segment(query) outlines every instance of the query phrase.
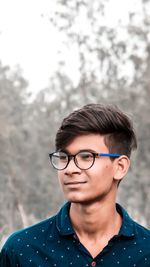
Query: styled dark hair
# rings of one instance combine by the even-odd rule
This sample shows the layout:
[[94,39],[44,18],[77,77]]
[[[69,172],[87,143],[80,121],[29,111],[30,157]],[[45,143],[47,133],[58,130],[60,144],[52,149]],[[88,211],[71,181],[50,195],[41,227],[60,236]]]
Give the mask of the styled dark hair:
[[55,143],[56,147],[56,150],[62,150],[73,141],[74,138],[81,135],[91,134],[91,133],[103,135],[105,144],[108,148],[110,153],[117,153],[127,155],[129,158],[132,150],[137,148],[137,142],[135,133],[133,127],[132,122],[129,117],[116,106],[112,105],[92,104],[88,104],[79,109],[74,111],[64,119],[56,135]]

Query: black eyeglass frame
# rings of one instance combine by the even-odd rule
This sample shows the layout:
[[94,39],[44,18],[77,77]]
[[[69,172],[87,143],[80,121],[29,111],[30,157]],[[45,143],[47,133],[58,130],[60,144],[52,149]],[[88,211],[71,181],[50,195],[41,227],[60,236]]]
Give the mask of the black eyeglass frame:
[[[50,153],[49,154],[50,161],[52,165],[55,169],[60,171],[66,169],[69,164],[69,163],[73,157],[75,165],[81,170],[87,170],[89,169],[94,165],[96,156],[102,156],[106,157],[104,156],[108,157],[106,156],[117,158],[121,156],[121,154],[115,153],[106,153],[98,152],[100,153],[93,152],[87,150],[83,151],[80,151],[74,155],[70,155],[63,151],[57,151]],[[93,161],[90,167],[86,168],[80,168],[78,165],[78,161],[77,163],[76,157],[79,153],[83,153],[81,152],[87,152],[92,154],[93,156]],[[53,163],[52,158],[55,153],[58,153],[56,152],[61,152],[67,155],[67,162],[65,167],[60,169],[61,168],[57,168]]]

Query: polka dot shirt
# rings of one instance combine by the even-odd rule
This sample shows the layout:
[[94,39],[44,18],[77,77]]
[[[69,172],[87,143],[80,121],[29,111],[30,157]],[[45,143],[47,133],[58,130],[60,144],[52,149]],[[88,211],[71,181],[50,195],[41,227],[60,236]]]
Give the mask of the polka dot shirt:
[[0,267],[75,267],[87,267],[91,266],[108,267],[150,267],[150,231],[146,229],[132,220],[124,209],[118,204],[116,206],[117,210],[123,218],[123,222],[119,234],[115,236],[110,240],[105,248],[94,258],[91,255],[85,247],[81,244],[72,227],[69,214],[70,203],[66,203],[56,215],[35,225],[14,233],[8,239],[2,249],[0,256]]

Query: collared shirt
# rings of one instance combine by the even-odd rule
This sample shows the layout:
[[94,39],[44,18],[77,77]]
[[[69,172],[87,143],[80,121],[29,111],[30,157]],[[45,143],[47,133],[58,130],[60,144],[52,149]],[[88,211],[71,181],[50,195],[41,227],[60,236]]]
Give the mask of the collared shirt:
[[70,203],[66,203],[56,215],[48,219],[30,227],[19,231],[10,236],[3,247],[0,256],[0,267],[75,267],[90,267],[88,266],[109,267],[150,267],[150,231],[146,229],[132,220],[124,209],[120,205],[116,205],[118,211],[122,217],[123,220],[121,228],[118,235],[114,236],[108,243],[106,246],[94,259],[85,247],[80,242],[73,229],[69,216],[69,211]]

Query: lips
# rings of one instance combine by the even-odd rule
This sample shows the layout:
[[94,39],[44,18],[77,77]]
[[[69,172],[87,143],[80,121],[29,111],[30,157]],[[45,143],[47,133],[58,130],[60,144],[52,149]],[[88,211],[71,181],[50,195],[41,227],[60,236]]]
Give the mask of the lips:
[[64,185],[76,185],[85,184],[87,182],[85,181],[69,181],[67,182],[68,181],[64,182]]

